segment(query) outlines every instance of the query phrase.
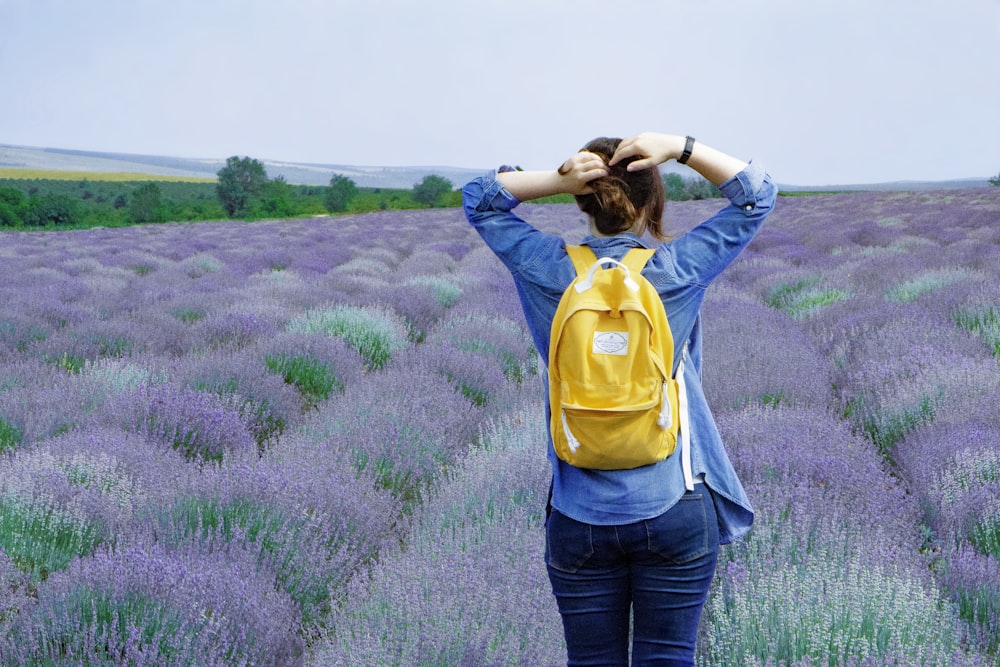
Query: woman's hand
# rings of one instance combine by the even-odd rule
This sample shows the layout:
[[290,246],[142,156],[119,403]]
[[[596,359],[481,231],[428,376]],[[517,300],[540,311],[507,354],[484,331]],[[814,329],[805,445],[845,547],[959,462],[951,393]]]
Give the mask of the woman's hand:
[[667,161],[679,157],[683,151],[685,137],[650,132],[646,132],[622,140],[608,164],[613,166],[624,159],[634,157],[640,158],[627,165],[628,172],[633,172],[654,167]]
[[[627,158],[634,157],[639,158],[627,165],[627,170],[631,172],[654,167],[671,159],[677,159],[683,154],[687,137],[649,132],[646,132],[623,140],[608,164],[612,166]],[[685,164],[717,187],[747,167],[746,162],[698,142],[694,142],[693,151]]]
[[559,168],[556,173],[563,178],[565,185],[564,192],[575,195],[588,194],[592,191],[589,185],[591,181],[609,175],[608,166],[602,157],[589,151],[581,151],[568,158]]

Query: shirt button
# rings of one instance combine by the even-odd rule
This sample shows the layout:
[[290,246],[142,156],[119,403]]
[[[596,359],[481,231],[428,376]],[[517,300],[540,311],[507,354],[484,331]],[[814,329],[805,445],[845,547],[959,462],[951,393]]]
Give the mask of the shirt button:
[[754,207],[753,204],[749,204],[749,203],[744,206],[746,211],[752,211]]

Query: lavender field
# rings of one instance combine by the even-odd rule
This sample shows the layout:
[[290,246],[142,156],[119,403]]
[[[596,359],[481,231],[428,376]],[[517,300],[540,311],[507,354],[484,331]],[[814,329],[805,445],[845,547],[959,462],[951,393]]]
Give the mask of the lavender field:
[[[258,223],[218,222],[0,236],[0,665],[324,665],[546,666],[566,663],[559,619],[542,563],[544,507],[549,475],[537,362],[509,276],[454,208]],[[700,665],[1000,665],[1000,188],[911,193],[860,193],[783,199],[760,236],[710,291],[705,306],[705,387],[736,467],[759,514],[750,538],[724,549],[701,631]],[[540,227],[579,241],[586,229],[574,206],[523,205],[520,211]],[[668,224],[679,232],[708,216],[720,202],[668,203]]]

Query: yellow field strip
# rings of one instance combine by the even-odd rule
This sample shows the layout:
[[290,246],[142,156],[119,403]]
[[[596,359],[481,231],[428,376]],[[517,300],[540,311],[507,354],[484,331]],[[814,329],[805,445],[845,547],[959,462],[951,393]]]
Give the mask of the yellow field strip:
[[125,181],[157,181],[180,182],[207,183],[216,182],[216,178],[202,177],[168,176],[151,174],[120,172],[95,172],[10,168],[0,167],[0,179],[14,179],[71,180],[110,181],[120,182]]

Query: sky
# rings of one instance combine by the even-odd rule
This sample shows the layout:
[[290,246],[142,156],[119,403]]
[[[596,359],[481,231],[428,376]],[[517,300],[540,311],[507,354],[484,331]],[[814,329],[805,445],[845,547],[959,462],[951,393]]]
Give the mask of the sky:
[[215,159],[236,155],[280,161],[369,166],[445,166],[487,169],[506,163],[539,170],[554,167],[592,138],[656,131],[688,136],[742,158],[761,161],[780,184],[816,185],[983,178],[1000,174],[1000,0],[423,0],[0,0],[0,144]]

